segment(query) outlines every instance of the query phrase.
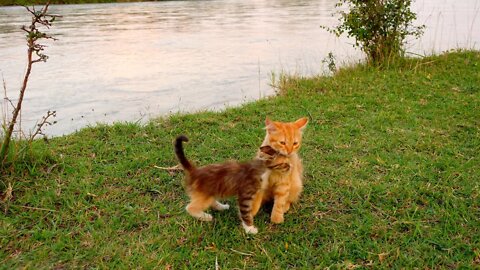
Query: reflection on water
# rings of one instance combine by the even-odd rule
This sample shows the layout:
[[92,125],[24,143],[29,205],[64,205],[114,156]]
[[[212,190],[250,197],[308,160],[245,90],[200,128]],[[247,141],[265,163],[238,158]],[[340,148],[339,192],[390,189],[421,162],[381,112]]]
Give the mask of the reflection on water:
[[[340,62],[359,59],[360,54],[351,47],[351,40],[338,39],[318,27],[322,25],[333,26],[338,22],[331,16],[336,0],[242,0],[218,1],[178,1],[116,4],[66,5],[51,6],[51,12],[62,16],[49,32],[60,40],[48,43],[46,52],[50,57],[48,62],[35,65],[25,99],[22,123],[24,129],[31,129],[47,110],[56,110],[58,123],[47,130],[47,134],[60,135],[97,122],[134,121],[178,111],[191,111],[201,109],[219,109],[274,93],[268,85],[271,72],[285,71],[305,75],[322,73],[322,59],[331,51]],[[467,47],[478,47],[480,40],[480,23],[477,18],[480,7],[479,0],[418,0],[413,8],[419,15],[418,22],[428,25],[423,39],[409,43],[409,51],[420,54],[443,51],[450,48]],[[0,7],[0,71],[5,79],[10,98],[16,98],[26,63],[26,47],[20,27],[30,21],[28,15],[22,7]]]

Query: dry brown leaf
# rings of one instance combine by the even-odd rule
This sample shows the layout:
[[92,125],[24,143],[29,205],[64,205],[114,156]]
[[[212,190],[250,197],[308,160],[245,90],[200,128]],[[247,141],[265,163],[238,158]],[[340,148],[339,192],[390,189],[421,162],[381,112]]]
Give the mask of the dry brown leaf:
[[11,184],[12,183],[8,183],[8,184],[7,188],[2,196],[2,201],[5,202],[10,201],[13,197],[13,188]]

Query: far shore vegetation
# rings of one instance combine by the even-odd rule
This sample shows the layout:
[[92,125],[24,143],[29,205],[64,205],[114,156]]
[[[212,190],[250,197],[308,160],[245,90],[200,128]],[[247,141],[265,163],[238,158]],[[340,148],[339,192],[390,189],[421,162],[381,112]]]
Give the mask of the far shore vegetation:
[[[38,5],[44,5],[48,2],[50,2],[50,4],[79,4],[102,3],[115,3],[136,2],[144,2],[163,1],[167,1],[165,0],[152,0],[148,1],[132,0],[49,0],[51,1],[43,0],[0,0],[0,6],[15,6]],[[168,0],[171,1],[175,1],[173,0]]]

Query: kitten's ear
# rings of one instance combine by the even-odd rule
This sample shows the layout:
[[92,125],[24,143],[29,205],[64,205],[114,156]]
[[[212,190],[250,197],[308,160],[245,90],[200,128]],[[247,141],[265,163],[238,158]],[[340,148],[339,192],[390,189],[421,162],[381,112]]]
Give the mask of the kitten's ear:
[[304,117],[302,118],[301,118],[294,122],[295,127],[301,130],[302,132],[303,130],[306,126],[308,122],[308,118]]
[[267,117],[266,116],[265,122],[265,126],[268,126],[272,124],[272,121]]
[[272,132],[276,130],[276,128],[274,122],[267,117],[266,116],[265,123],[265,128],[268,132]]
[[268,145],[264,146],[261,146],[260,149],[261,152],[266,154],[272,156],[278,153],[277,151],[270,146]]

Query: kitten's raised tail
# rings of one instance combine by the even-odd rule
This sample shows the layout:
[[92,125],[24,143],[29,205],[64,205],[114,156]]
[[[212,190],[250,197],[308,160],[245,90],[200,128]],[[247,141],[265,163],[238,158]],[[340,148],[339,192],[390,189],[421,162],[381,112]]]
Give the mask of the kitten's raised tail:
[[188,142],[189,140],[186,136],[182,135],[181,135],[177,137],[175,141],[175,152],[180,162],[184,169],[190,172],[194,167],[188,160],[185,156],[183,148],[183,142]]

